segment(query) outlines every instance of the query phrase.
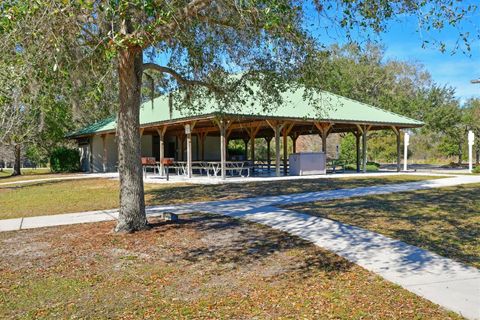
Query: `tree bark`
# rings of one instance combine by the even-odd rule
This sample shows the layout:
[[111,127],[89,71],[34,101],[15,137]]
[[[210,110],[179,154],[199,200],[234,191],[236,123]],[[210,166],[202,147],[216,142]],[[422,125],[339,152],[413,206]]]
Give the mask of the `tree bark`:
[[120,186],[120,209],[118,222],[115,231],[118,232],[134,232],[148,228],[148,224],[146,219],[142,168],[141,163],[141,138],[139,130],[139,116],[141,96],[141,86],[143,67],[143,59],[141,47],[129,47],[119,51],[118,71],[120,82],[119,90],[120,104],[118,115],[117,133],[118,135],[118,155]]
[[14,164],[12,176],[16,176],[21,175],[21,146],[18,144],[17,143],[14,147]]

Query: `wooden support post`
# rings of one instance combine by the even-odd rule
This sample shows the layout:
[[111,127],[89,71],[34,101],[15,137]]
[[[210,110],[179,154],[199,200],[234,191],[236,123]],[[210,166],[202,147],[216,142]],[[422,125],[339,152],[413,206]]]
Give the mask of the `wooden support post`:
[[105,133],[103,136],[102,134],[103,149],[103,153],[102,162],[103,172],[107,172],[108,158],[107,141],[106,142],[107,136]]
[[356,171],[359,172],[360,172],[360,141],[361,133],[360,131],[356,131],[355,133],[356,143]]
[[283,134],[283,170],[284,176],[286,176],[288,172],[287,173],[288,167],[287,169],[288,163],[288,157],[287,159],[288,153],[288,135]]
[[164,126],[162,127],[156,128],[156,130],[159,136],[159,151],[160,171],[160,176],[163,176],[164,174],[164,169],[163,158],[165,157],[164,152],[164,138],[167,127],[168,126]]
[[175,160],[180,160],[179,151],[178,153],[179,147],[179,140],[178,135],[175,135],[175,152],[174,156]]
[[184,125],[187,145],[187,174],[188,178],[192,178],[192,138],[191,140],[193,130],[196,122],[192,122]]
[[280,171],[280,163],[281,159],[280,154],[280,138],[281,132],[284,126],[285,125],[275,121],[270,121],[266,120],[269,125],[274,131],[276,155],[276,161],[275,165],[276,169],[276,176],[280,176],[281,172]]
[[392,125],[392,129],[396,135],[397,153],[397,172],[400,172],[401,170],[401,136],[400,131],[397,127],[393,126]]
[[192,178],[192,148],[191,133],[191,129],[189,128],[189,124],[186,124],[185,127],[186,138],[187,146],[187,176],[188,178]]
[[275,132],[276,158],[276,164],[275,162],[276,170],[276,175],[277,177],[280,176],[280,136],[281,130],[280,126],[276,126],[274,130]]
[[254,171],[255,159],[255,138],[258,133],[260,129],[260,125],[257,125],[257,126],[250,128],[248,132],[250,140],[250,159],[252,163],[252,171]]
[[292,123],[287,126],[284,126],[283,129],[283,157],[284,175],[286,176],[288,172],[288,138],[289,134],[292,129],[294,125],[294,123]]
[[362,136],[362,160],[363,172],[366,173],[367,171],[367,134],[370,129],[372,126],[373,125],[366,126],[368,125],[364,125],[362,126],[357,124],[358,131],[361,132]]
[[208,133],[209,132],[199,132],[198,134],[199,146],[201,150],[200,154],[200,158],[203,162],[205,159],[205,140]]
[[327,139],[327,135],[324,133],[321,134],[322,146],[322,150],[325,154],[327,151],[327,146],[326,148]]
[[320,136],[322,140],[322,150],[326,155],[327,149],[327,138],[333,128],[333,123],[326,123],[314,122],[315,127],[316,126],[320,133]]
[[271,162],[271,143],[272,137],[266,137],[264,138],[267,144],[267,166],[268,172],[270,172]]
[[296,131],[294,134],[290,136],[292,140],[292,153],[296,153],[296,142],[298,138],[298,134]]
[[182,161],[186,160],[184,158],[185,142],[185,135],[186,134],[182,133],[179,138],[180,142],[180,153],[179,157],[181,161]]
[[254,165],[255,159],[255,139],[254,135],[253,138],[251,135],[250,140],[250,159],[252,163],[252,167]]
[[367,132],[365,129],[362,134],[362,154],[363,160],[362,158],[363,164],[363,172],[366,173],[367,171]]
[[226,179],[226,126],[225,122],[222,118],[219,122],[220,134],[220,140],[221,160],[221,179],[224,180]]
[[248,145],[249,139],[243,139],[245,149],[244,154],[245,160],[248,160]]

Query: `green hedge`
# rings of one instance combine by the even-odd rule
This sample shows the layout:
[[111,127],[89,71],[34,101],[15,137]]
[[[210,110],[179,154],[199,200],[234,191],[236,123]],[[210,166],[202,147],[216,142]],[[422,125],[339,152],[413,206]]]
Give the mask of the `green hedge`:
[[50,167],[53,172],[75,172],[80,170],[80,152],[76,149],[71,149],[63,147],[60,147],[53,150],[50,157]]
[[480,174],[480,165],[477,165],[477,166],[473,168],[472,172],[476,174]]

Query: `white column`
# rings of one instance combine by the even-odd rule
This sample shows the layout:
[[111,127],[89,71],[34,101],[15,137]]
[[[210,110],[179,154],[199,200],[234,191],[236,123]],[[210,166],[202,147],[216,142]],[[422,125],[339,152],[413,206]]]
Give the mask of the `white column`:
[[191,128],[190,124],[186,124],[185,127],[185,131],[187,143],[187,174],[188,178],[192,178],[192,145],[191,132]]
[[160,176],[163,176],[164,174],[164,166],[163,162],[164,156],[164,138],[165,128],[157,128],[157,132],[159,135],[159,148],[160,172]]
[[409,137],[410,137],[408,132],[405,132],[404,139],[404,171],[407,171],[408,167],[408,162],[407,164],[408,159],[408,155]]
[[469,172],[472,173],[473,169],[473,152],[474,138],[474,134],[472,130],[468,131],[468,143],[469,161]]

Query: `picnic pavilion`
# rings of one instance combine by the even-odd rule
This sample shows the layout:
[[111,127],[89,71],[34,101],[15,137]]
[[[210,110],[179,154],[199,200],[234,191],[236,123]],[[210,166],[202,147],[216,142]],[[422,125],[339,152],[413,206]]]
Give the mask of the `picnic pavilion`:
[[[253,169],[263,164],[277,176],[288,174],[288,139],[292,139],[293,153],[296,153],[296,141],[299,136],[317,134],[322,138],[322,151],[326,152],[327,138],[330,134],[352,132],[356,138],[356,162],[357,172],[366,172],[368,133],[375,130],[391,130],[396,134],[397,154],[397,170],[400,171],[401,147],[401,130],[423,126],[422,122],[338,95],[327,92],[318,92],[313,99],[306,99],[303,88],[283,94],[284,104],[268,112],[254,99],[235,109],[224,111],[212,103],[208,103],[200,110],[195,112],[184,110],[168,95],[164,95],[142,104],[140,114],[140,127],[142,158],[153,160],[158,166],[160,176],[164,174],[165,169],[161,160],[165,158],[174,158],[173,168],[187,177],[204,172],[209,175],[217,175],[223,179],[237,171],[240,175],[243,168]],[[77,140],[81,155],[81,166],[83,171],[96,172],[111,172],[117,170],[116,117],[110,117],[70,134],[69,138]],[[228,155],[227,147],[230,140],[244,140],[246,149],[250,145],[249,152],[239,159]],[[265,139],[267,151],[267,159],[257,159],[255,155],[255,139]],[[275,148],[275,159],[271,159],[271,144],[273,140]],[[283,151],[280,143],[282,139]]]

